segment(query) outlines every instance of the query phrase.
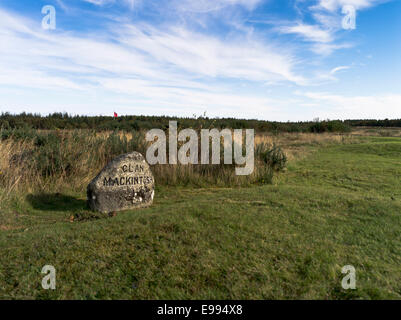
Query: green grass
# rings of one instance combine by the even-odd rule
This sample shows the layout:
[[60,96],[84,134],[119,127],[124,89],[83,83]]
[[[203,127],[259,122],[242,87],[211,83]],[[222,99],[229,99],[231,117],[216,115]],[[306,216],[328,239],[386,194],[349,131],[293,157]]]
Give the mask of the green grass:
[[[35,299],[295,299],[401,299],[401,138],[369,137],[357,144],[328,146],[319,149],[301,161],[291,164],[287,172],[279,176],[273,185],[244,188],[158,188],[154,205],[150,208],[138,211],[119,213],[115,218],[86,212],[85,194],[68,193],[64,194],[32,195],[22,198],[17,197],[7,210],[0,214],[0,224],[8,227],[0,231],[0,298]],[[41,289],[41,268],[47,264],[55,265],[57,272],[57,290]],[[341,267],[352,264],[357,270],[357,290],[342,290],[341,285]],[[77,216],[74,223],[69,222],[71,214]]]

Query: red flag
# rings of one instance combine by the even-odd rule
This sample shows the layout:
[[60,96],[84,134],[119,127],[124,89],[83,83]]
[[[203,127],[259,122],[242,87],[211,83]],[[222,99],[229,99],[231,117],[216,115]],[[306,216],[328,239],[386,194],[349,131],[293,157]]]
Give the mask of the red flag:
[[114,118],[117,118],[118,116],[118,115],[115,111],[114,113]]

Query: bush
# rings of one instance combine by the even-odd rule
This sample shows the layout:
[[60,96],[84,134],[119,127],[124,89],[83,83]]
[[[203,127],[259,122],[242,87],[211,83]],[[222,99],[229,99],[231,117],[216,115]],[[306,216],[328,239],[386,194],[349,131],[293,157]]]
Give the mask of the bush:
[[325,121],[313,123],[309,128],[309,132],[315,133],[334,132],[348,132],[351,130],[349,126],[343,122],[341,121],[335,120],[337,121]]
[[273,170],[276,171],[281,171],[286,167],[287,163],[287,157],[280,147],[276,146],[274,143],[272,147],[271,145],[264,143],[262,143],[257,146],[256,150],[256,154],[259,158],[261,160],[269,167]]
[[11,138],[18,141],[23,140],[33,140],[37,135],[37,131],[33,129],[26,126],[23,127],[14,129],[9,128],[1,130],[1,139],[2,141],[7,140]]

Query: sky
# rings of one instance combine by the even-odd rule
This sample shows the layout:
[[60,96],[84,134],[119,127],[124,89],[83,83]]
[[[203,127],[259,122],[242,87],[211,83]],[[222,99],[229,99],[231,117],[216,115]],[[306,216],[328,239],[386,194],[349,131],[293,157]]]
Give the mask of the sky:
[[[314,119],[401,119],[401,0],[151,0],[0,0],[0,112],[18,113],[23,112],[46,114],[56,112],[85,115],[138,115],[199,116],[205,113],[210,117],[229,117],[278,121],[306,121]],[[52,6],[55,11],[55,19],[50,18],[45,6]],[[48,26],[55,20],[54,28]]]

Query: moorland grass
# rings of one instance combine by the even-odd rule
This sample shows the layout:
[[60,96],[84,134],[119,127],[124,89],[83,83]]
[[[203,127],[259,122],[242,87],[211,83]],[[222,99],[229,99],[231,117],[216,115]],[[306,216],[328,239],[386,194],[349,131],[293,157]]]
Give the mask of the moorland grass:
[[[119,213],[114,217],[96,215],[86,210],[85,193],[71,190],[59,193],[20,195],[0,214],[0,297],[4,299],[359,299],[401,299],[401,138],[365,137],[359,143],[319,146],[296,162],[291,162],[287,171],[277,176],[271,185],[256,185],[249,187],[203,188],[158,186],[154,206],[143,210]],[[41,289],[41,268],[47,264],[55,265],[57,272],[57,290]],[[341,289],[341,268],[345,265],[354,265],[357,273],[356,291]]]
[[[131,131],[99,132],[88,130],[60,130],[36,131],[32,129],[0,130],[0,209],[4,207],[14,195],[40,192],[45,193],[51,191],[62,192],[68,187],[77,191],[85,191],[87,185],[107,163],[119,155],[135,151],[139,152],[145,156],[150,145],[146,140],[144,131]],[[271,183],[274,174],[284,169],[288,159],[278,144],[263,142],[256,145],[255,162],[255,168],[249,176],[243,177],[235,174],[236,163],[224,164],[224,140],[220,138],[220,164],[216,165],[195,164],[191,165],[163,165],[157,164],[150,166],[158,185],[171,186],[192,186],[203,187],[211,185],[218,186],[248,186],[255,183]],[[178,149],[182,146],[183,142],[178,142]],[[198,154],[201,155],[200,144]],[[243,148],[245,153],[245,142]]]

